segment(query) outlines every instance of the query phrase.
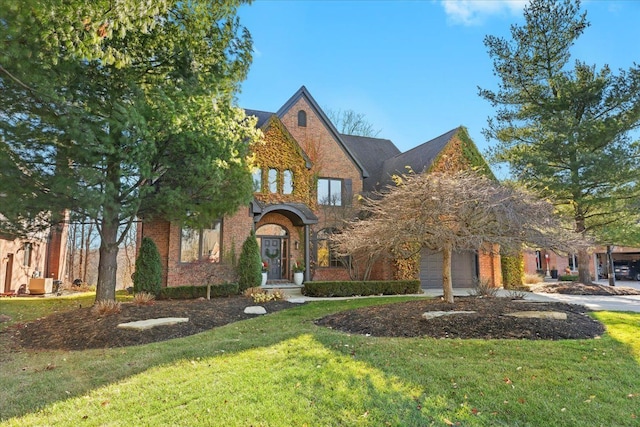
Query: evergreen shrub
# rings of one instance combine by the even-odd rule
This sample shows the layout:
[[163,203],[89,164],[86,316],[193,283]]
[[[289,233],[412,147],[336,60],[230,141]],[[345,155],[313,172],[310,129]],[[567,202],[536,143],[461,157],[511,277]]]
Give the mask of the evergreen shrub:
[[160,256],[155,242],[150,237],[144,237],[141,242],[140,250],[135,265],[135,272],[133,276],[133,287],[134,293],[145,292],[157,296],[160,294],[162,278],[162,268]]
[[253,229],[243,244],[240,255],[237,268],[239,291],[242,292],[248,288],[260,286],[262,275],[262,261],[259,247]]

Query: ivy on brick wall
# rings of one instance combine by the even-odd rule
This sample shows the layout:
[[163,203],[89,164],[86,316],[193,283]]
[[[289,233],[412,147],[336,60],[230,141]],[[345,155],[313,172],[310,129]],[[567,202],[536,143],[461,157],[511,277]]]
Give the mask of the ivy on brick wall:
[[461,126],[450,141],[434,160],[428,172],[459,172],[457,171],[472,169],[489,178],[496,179],[489,166],[469,136],[465,128]]
[[[311,198],[313,177],[306,166],[306,160],[302,150],[280,121],[274,115],[269,121],[262,140],[253,144],[251,150],[254,156],[254,164],[262,170],[262,190],[255,195],[260,201],[268,203],[280,203],[301,202],[313,207],[315,199]],[[286,169],[293,173],[293,194],[282,194],[283,182],[283,173]],[[277,181],[278,193],[269,193],[268,184],[268,169],[274,169],[278,171]]]

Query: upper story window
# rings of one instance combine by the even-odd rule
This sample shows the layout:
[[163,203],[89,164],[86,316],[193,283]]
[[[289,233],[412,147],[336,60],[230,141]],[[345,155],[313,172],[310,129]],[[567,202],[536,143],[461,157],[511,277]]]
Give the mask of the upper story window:
[[206,260],[210,262],[220,262],[221,254],[221,221],[217,221],[208,228],[193,229],[185,227],[181,230],[180,253],[180,262],[187,263],[202,260]]
[[342,206],[342,179],[326,178],[318,178],[317,195],[317,201],[319,205]]
[[262,190],[262,170],[259,168],[255,168],[252,173],[253,187],[253,191],[256,192],[261,192]]
[[278,191],[278,184],[277,179],[278,171],[275,169],[269,169],[268,172],[268,181],[269,191],[272,193],[277,193]]
[[292,194],[293,190],[293,174],[291,170],[285,170],[283,173],[283,194]]
[[298,126],[301,127],[306,127],[307,125],[307,116],[305,111],[303,110],[299,110],[298,113],[297,117],[298,121]]

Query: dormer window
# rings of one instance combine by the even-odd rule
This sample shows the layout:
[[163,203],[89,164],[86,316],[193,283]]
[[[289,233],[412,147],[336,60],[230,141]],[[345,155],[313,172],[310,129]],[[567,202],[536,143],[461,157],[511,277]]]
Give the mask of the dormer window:
[[305,111],[303,110],[299,110],[298,113],[298,126],[301,127],[306,127],[307,125],[307,116]]

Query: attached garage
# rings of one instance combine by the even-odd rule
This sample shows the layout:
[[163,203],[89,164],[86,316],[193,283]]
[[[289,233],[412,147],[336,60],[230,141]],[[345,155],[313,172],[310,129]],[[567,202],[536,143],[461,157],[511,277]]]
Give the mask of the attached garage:
[[[452,260],[452,283],[454,288],[470,288],[474,286],[474,282],[478,275],[478,266],[476,253],[472,251],[461,251],[453,253]],[[421,250],[420,265],[420,275],[421,287],[427,289],[442,288],[442,282],[443,278],[442,271],[442,252],[436,252],[426,249]]]

